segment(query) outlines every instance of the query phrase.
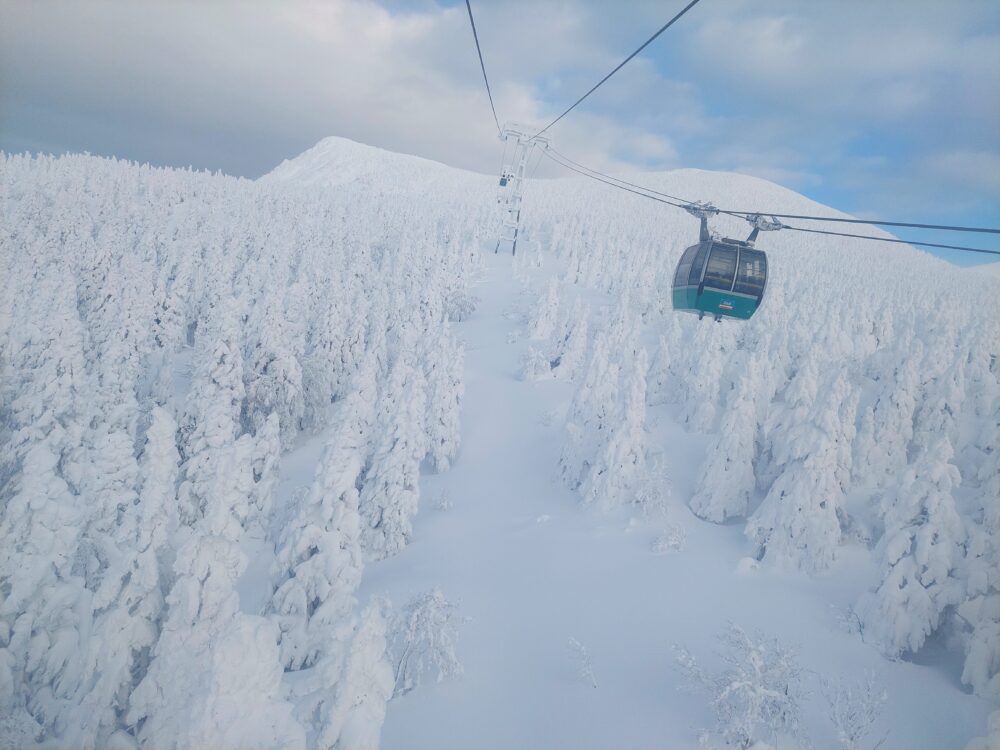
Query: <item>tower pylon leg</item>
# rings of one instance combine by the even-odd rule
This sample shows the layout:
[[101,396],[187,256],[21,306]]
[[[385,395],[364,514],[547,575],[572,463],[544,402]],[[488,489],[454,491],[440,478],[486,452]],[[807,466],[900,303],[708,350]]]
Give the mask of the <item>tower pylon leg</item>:
[[526,169],[530,154],[536,146],[547,148],[548,138],[528,135],[532,130],[521,126],[508,125],[502,130],[500,138],[514,144],[511,164],[504,164],[501,180],[501,192],[499,201],[502,207],[498,242],[494,253],[498,253],[501,245],[506,242],[510,242],[512,255],[516,255],[516,247],[518,239],[523,191],[526,180]]

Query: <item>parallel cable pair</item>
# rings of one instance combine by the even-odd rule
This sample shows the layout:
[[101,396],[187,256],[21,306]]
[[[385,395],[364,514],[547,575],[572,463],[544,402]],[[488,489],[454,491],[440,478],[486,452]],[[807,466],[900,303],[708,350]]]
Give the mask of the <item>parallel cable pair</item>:
[[[678,208],[685,209],[695,203],[690,201],[607,175],[574,162],[550,147],[542,152],[549,158],[556,163],[581,175],[636,195]],[[1000,251],[973,247],[905,240],[899,239],[799,227],[782,223],[782,228],[807,233],[846,237],[891,243],[942,249],[948,249],[995,255],[1000,255]],[[802,215],[775,214],[765,211],[735,211],[720,208],[718,212],[742,218],[755,214],[761,214],[777,218],[793,218],[824,221],[856,223],[881,223],[894,226],[1000,233],[1000,230],[985,228],[967,228],[942,225],[927,225],[899,222],[871,222],[855,219],[841,219],[834,217],[818,217]]]
[[[720,209],[720,213],[736,216],[748,216],[765,213],[769,216],[780,219],[795,219],[881,226],[889,226],[936,230],[996,234],[1000,234],[1000,229],[990,228],[905,222],[807,215],[793,214],[781,214],[764,211],[750,211],[730,209]],[[692,201],[667,194],[608,175],[581,164],[551,148],[560,158],[580,168],[625,185],[688,204],[694,203]]]
[[[908,228],[942,231],[1000,234],[1000,229],[991,228],[847,218],[720,209],[720,213],[742,218],[746,218],[758,214],[765,214],[776,219],[787,219]],[[551,148],[542,149],[543,154],[563,167],[616,188],[682,209],[692,205],[691,201],[608,175],[578,163]],[[963,246],[907,240],[792,226],[783,223],[783,228],[807,233],[846,237],[932,248],[956,250],[995,255],[1000,255],[1000,251]],[[692,0],[686,6],[568,108],[535,135],[541,135],[567,115],[700,1]],[[466,0],[466,6],[488,95],[498,134],[502,132],[494,104],[471,8],[470,0]]]

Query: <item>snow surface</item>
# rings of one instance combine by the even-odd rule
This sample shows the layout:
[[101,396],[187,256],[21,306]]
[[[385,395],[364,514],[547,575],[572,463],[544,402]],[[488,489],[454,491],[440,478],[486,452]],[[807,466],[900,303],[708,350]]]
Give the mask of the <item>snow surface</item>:
[[[965,694],[952,674],[937,668],[887,660],[836,625],[830,606],[849,606],[867,572],[863,560],[852,560],[834,574],[818,580],[761,569],[740,573],[748,545],[736,527],[707,525],[688,512],[683,500],[692,494],[706,439],[684,431],[662,413],[657,438],[675,488],[668,519],[684,528],[685,546],[675,554],[656,556],[651,549],[663,522],[619,512],[607,515],[581,510],[576,495],[561,484],[555,470],[561,446],[561,422],[550,415],[566,408],[572,389],[559,380],[525,384],[517,377],[524,336],[509,343],[510,332],[524,333],[515,311],[527,301],[512,273],[510,256],[494,255],[476,292],[482,301],[473,317],[459,327],[468,354],[461,457],[450,473],[423,478],[423,496],[429,500],[418,513],[414,541],[396,557],[367,567],[363,592],[388,594],[397,601],[436,585],[458,601],[470,621],[464,628],[461,653],[466,673],[454,682],[428,687],[391,703],[382,737],[385,748],[528,748],[689,747],[698,728],[711,724],[702,696],[687,693],[673,666],[672,646],[677,643],[710,656],[715,637],[728,620],[764,630],[799,652],[802,665],[816,676],[858,676],[872,669],[891,695],[880,727],[891,732],[885,748],[955,748],[981,728],[990,704]],[[817,681],[807,708],[809,735],[817,747],[834,747],[835,737],[826,725]],[[578,679],[567,639],[576,638],[591,652],[598,689]],[[454,503],[448,511],[435,510],[434,500],[444,495]]]
[[[398,556],[367,566],[361,594],[387,594],[397,602],[437,585],[459,603],[466,617],[461,649],[464,676],[393,700],[382,735],[384,748],[513,747],[686,747],[711,720],[702,696],[690,694],[675,670],[672,647],[678,644],[711,656],[719,633],[730,620],[775,635],[796,650],[812,679],[806,709],[807,735],[817,747],[834,747],[837,738],[827,720],[818,677],[851,679],[872,671],[891,697],[875,734],[889,733],[884,748],[956,748],[982,728],[991,703],[968,695],[947,665],[888,661],[838,624],[837,610],[849,608],[875,572],[862,554],[851,554],[833,573],[815,578],[748,565],[752,551],[737,527],[706,525],[687,510],[708,438],[685,430],[664,407],[655,410],[655,442],[673,484],[673,498],[665,520],[622,512],[603,514],[580,509],[578,496],[559,481],[557,468],[573,385],[556,379],[526,384],[519,375],[527,340],[525,322],[551,270],[543,267],[519,274],[510,256],[489,254],[490,240],[483,244],[489,266],[473,290],[481,300],[472,318],[456,327],[467,351],[460,457],[449,473],[424,476],[413,542]],[[766,181],[740,175],[679,170],[662,175],[641,175],[644,184],[726,206],[847,216]],[[327,186],[372,176],[388,155],[329,139],[267,177]],[[781,284],[783,261],[806,245],[823,252],[830,245],[788,232],[766,237],[775,285]],[[615,196],[614,208],[662,223],[687,239],[691,220]],[[931,273],[953,275],[957,270],[928,254],[888,246],[877,248],[894,262],[923,263]],[[598,689],[579,679],[568,639],[583,643],[593,660]],[[653,552],[664,526],[682,528],[683,549],[661,556]],[[528,222],[546,211],[530,202],[578,179],[529,185]],[[866,263],[873,249],[857,243],[847,249],[851,260]],[[398,157],[404,181],[420,163],[415,157]],[[421,174],[412,190],[428,189]],[[592,187],[572,184],[578,194]]]
[[[392,748],[692,748],[714,721],[709,697],[684,680],[674,650],[682,647],[710,671],[720,668],[720,638],[730,623],[777,640],[796,654],[805,689],[797,735],[755,737],[778,747],[838,747],[824,698],[824,681],[875,679],[888,698],[867,746],[885,734],[884,749],[955,748],[984,733],[998,694],[997,519],[998,282],[911,249],[781,232],[764,237],[772,267],[765,305],[747,325],[719,325],[672,313],[666,293],[675,262],[696,231],[690,216],[576,178],[530,183],[518,257],[493,253],[496,179],[330,137],[256,182],[78,157],[33,160],[2,155],[3,206],[15,220],[0,236],[0,257],[13,271],[0,285],[0,353],[4,353],[0,482],[0,696],[0,744],[131,747],[258,746],[364,748]],[[389,698],[395,614],[434,588],[458,607],[461,673]],[[142,570],[160,544],[148,619],[130,657],[105,654],[117,605],[91,603],[92,583],[43,545],[52,518],[76,520],[86,537],[66,536],[86,571],[122,575],[121,612],[128,610],[131,557]],[[640,179],[661,190],[735,209],[838,213],[774,184],[741,175],[679,170]],[[114,529],[146,500],[154,478],[187,515],[142,549]],[[742,495],[710,484],[719,465],[744,467]],[[71,623],[49,605],[49,590],[76,597]],[[80,642],[85,664],[68,677],[67,634]],[[308,608],[277,593],[298,581],[312,592]],[[664,503],[638,504],[639,486],[606,481],[629,476]],[[745,224],[719,216],[717,230],[742,237]],[[100,720],[74,724],[94,694]],[[461,402],[460,433],[450,434],[450,408]],[[105,430],[133,450],[105,451]],[[567,485],[567,465],[585,475],[580,488]],[[902,575],[907,599],[893,598],[895,574]],[[24,611],[37,622],[26,647]],[[447,369],[465,355],[459,383]],[[726,520],[709,524],[690,507]],[[628,402],[640,380],[646,398]]]

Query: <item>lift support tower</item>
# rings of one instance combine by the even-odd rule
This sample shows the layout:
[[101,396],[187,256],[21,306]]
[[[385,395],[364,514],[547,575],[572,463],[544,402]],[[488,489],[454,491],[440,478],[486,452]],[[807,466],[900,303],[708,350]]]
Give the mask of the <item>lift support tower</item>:
[[516,123],[506,123],[500,134],[500,138],[507,144],[514,143],[510,161],[504,161],[499,183],[498,202],[501,208],[499,236],[495,252],[499,252],[501,245],[510,244],[512,254],[516,254],[523,191],[526,178],[526,167],[529,156],[535,147],[548,148],[549,138],[538,135],[531,136],[532,129]]

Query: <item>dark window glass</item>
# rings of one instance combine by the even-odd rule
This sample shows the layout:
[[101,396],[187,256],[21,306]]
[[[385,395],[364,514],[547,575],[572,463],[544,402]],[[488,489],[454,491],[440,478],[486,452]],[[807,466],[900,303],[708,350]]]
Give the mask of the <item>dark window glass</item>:
[[686,282],[687,278],[690,271],[692,259],[699,246],[695,245],[687,248],[683,253],[676,271],[673,283],[674,287],[683,286]]
[[728,291],[731,289],[736,268],[737,252],[736,248],[720,244],[714,244],[708,262],[704,278],[704,286]]
[[762,295],[766,281],[767,264],[765,253],[758,251],[745,249],[740,253],[739,266],[734,291],[759,297]]
[[697,253],[693,261],[690,272],[689,285],[698,285],[701,281],[702,269],[704,265],[705,258],[710,248],[710,243],[703,243],[698,246]]

